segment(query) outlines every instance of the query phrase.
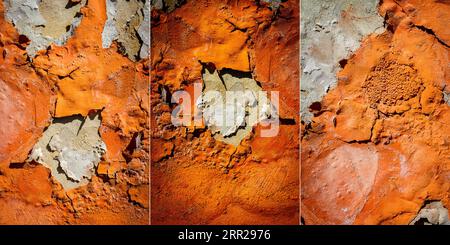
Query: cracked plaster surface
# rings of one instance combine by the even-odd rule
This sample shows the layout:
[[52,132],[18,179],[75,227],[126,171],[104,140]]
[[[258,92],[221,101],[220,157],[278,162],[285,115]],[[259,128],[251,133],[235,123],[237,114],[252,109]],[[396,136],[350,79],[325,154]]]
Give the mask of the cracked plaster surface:
[[66,117],[54,120],[34,147],[29,157],[29,161],[33,160],[42,164],[51,170],[52,176],[66,189],[72,189],[87,184],[92,176],[102,156],[106,151],[106,146],[100,137],[98,132],[101,122],[98,114],[84,118],[79,116]]
[[148,27],[150,22],[149,9],[149,0],[145,1],[139,0],[122,1],[112,0],[107,0],[106,4],[107,10],[107,19],[102,34],[102,44],[103,48],[109,48],[112,44],[113,41],[117,41],[121,52],[134,62],[142,58],[146,58],[148,55],[149,39],[149,29]]
[[27,37],[30,42],[26,49],[29,56],[33,58],[38,51],[47,49],[53,43],[57,45],[64,45],[67,41],[74,33],[76,27],[80,24],[82,16],[80,12],[81,7],[85,6],[87,0],[83,0],[75,4],[71,4],[66,0],[4,0],[6,11],[6,16],[7,20],[14,24],[20,34]]

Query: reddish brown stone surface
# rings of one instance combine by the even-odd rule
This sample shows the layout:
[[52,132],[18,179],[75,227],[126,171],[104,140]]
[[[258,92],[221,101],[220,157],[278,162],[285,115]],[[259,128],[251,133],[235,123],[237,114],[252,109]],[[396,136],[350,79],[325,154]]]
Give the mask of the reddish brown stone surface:
[[[147,60],[134,63],[118,52],[116,45],[108,49],[102,49],[101,35],[106,17],[105,1],[89,1],[88,5],[82,8],[83,18],[73,37],[63,46],[52,45],[49,49],[40,51],[32,61],[27,56],[25,50],[27,39],[19,35],[13,26],[5,18],[3,3],[0,3],[0,122],[0,224],[149,224],[148,196],[149,188],[149,146],[148,123],[149,105]],[[51,121],[52,117],[62,117],[79,114],[85,116],[90,112],[101,110],[102,125],[99,132],[108,149],[96,175],[88,185],[66,192],[52,177],[49,170],[37,163],[25,163],[30,151]],[[137,138],[140,143],[136,146]]]
[[[152,224],[299,224],[299,218],[299,79],[299,2],[295,0],[287,1],[275,12],[260,1],[189,1],[168,14],[156,10],[152,11],[151,80],[152,95],[151,100],[152,149],[151,194]],[[271,138],[260,137],[260,126],[254,127],[253,132],[236,147],[214,139],[206,127],[175,127],[171,124],[170,117],[173,107],[164,102],[162,96],[164,90],[173,93],[178,90],[192,91],[194,81],[202,82],[201,77],[202,66],[200,62],[214,63],[217,69],[228,68],[243,72],[250,72],[265,91],[280,91],[280,117],[294,120],[297,124],[281,124],[278,136]]]
[[450,69],[449,65],[450,51],[448,44],[450,36],[447,25],[450,20],[450,4],[446,1],[406,1],[383,1],[379,11],[382,16],[386,15],[388,27],[386,32],[378,36],[372,35],[364,40],[361,47],[350,59],[342,71],[338,73],[338,86],[327,94],[321,103],[321,111],[317,113],[310,125],[303,125],[301,163],[302,181],[301,214],[306,224],[407,224],[412,221],[426,201],[441,201],[446,208],[450,207],[450,153],[449,149],[450,131],[450,108],[444,99],[443,93],[449,93]]

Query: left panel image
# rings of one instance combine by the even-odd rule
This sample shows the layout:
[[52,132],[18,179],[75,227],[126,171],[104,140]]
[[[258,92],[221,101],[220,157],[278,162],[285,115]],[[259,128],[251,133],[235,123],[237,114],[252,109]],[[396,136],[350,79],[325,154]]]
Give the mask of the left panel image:
[[148,51],[149,47],[149,0],[116,1],[112,0],[1,0],[0,5],[0,224],[149,224],[149,85]]

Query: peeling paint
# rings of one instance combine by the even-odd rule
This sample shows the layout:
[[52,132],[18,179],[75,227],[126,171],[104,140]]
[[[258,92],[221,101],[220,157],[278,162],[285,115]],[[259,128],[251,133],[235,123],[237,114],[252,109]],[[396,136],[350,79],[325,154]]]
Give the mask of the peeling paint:
[[142,40],[142,44],[139,55],[141,59],[147,58],[149,54],[150,38],[150,27],[149,29],[150,23],[150,4],[149,0],[146,0],[143,11],[144,13],[143,21],[139,27],[138,32],[139,35],[141,40]]
[[51,170],[52,176],[66,189],[72,189],[87,184],[100,160],[102,156],[106,151],[106,146],[100,137],[98,130],[101,123],[99,114],[85,117],[75,116],[54,119],[52,124],[48,128],[33,149],[29,157],[29,161],[35,161],[42,164]]
[[428,203],[421,209],[416,217],[412,220],[410,224],[413,225],[446,225],[450,225],[448,210],[443,206],[442,202],[438,201],[433,201],[429,203]]
[[313,115],[308,108],[315,102],[320,102],[325,94],[331,89],[335,87],[337,81],[336,74],[341,68],[339,62],[349,58],[350,54],[358,49],[363,38],[372,33],[378,34],[384,32],[383,19],[377,12],[377,8],[378,0],[360,1],[362,0],[351,0],[347,1],[335,0],[318,3],[311,0],[305,0],[301,2],[302,13],[301,20],[301,63],[302,69],[301,92],[301,117],[303,121],[310,122]]
[[236,77],[225,71],[219,71],[218,70],[210,71],[206,68],[203,74],[204,87],[202,95],[196,102],[196,106],[202,111],[204,120],[206,125],[211,131],[216,139],[236,146],[252,131],[252,127],[261,121],[267,119],[277,112],[270,102],[265,93],[254,79],[246,77]]
[[74,33],[76,27],[80,24],[82,17],[80,10],[86,4],[86,0],[83,0],[78,3],[69,4],[67,0],[4,0],[6,11],[6,16],[7,20],[14,24],[20,34],[25,36],[31,41],[26,49],[29,56],[34,58],[38,51],[47,49],[52,43],[58,45],[64,45],[67,41]]
[[135,61],[140,58],[144,58],[148,56],[149,37],[148,34],[149,17],[148,8],[149,3],[141,0],[120,1],[114,0],[106,0],[107,12],[107,19],[102,34],[102,44],[103,48],[109,48],[112,44],[113,41],[117,41],[122,53],[127,56],[130,60]]
[[450,93],[446,93],[445,91],[443,91],[442,95],[443,93],[443,98],[444,100],[447,105],[450,105]]

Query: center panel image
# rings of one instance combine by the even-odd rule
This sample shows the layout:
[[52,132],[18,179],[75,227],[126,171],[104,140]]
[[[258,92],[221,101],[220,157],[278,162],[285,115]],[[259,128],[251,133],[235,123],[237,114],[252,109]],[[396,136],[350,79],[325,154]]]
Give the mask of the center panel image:
[[151,134],[151,224],[222,224],[226,225],[253,224],[299,224],[299,27],[299,1],[203,1],[152,1],[151,12],[151,112],[150,116]]

